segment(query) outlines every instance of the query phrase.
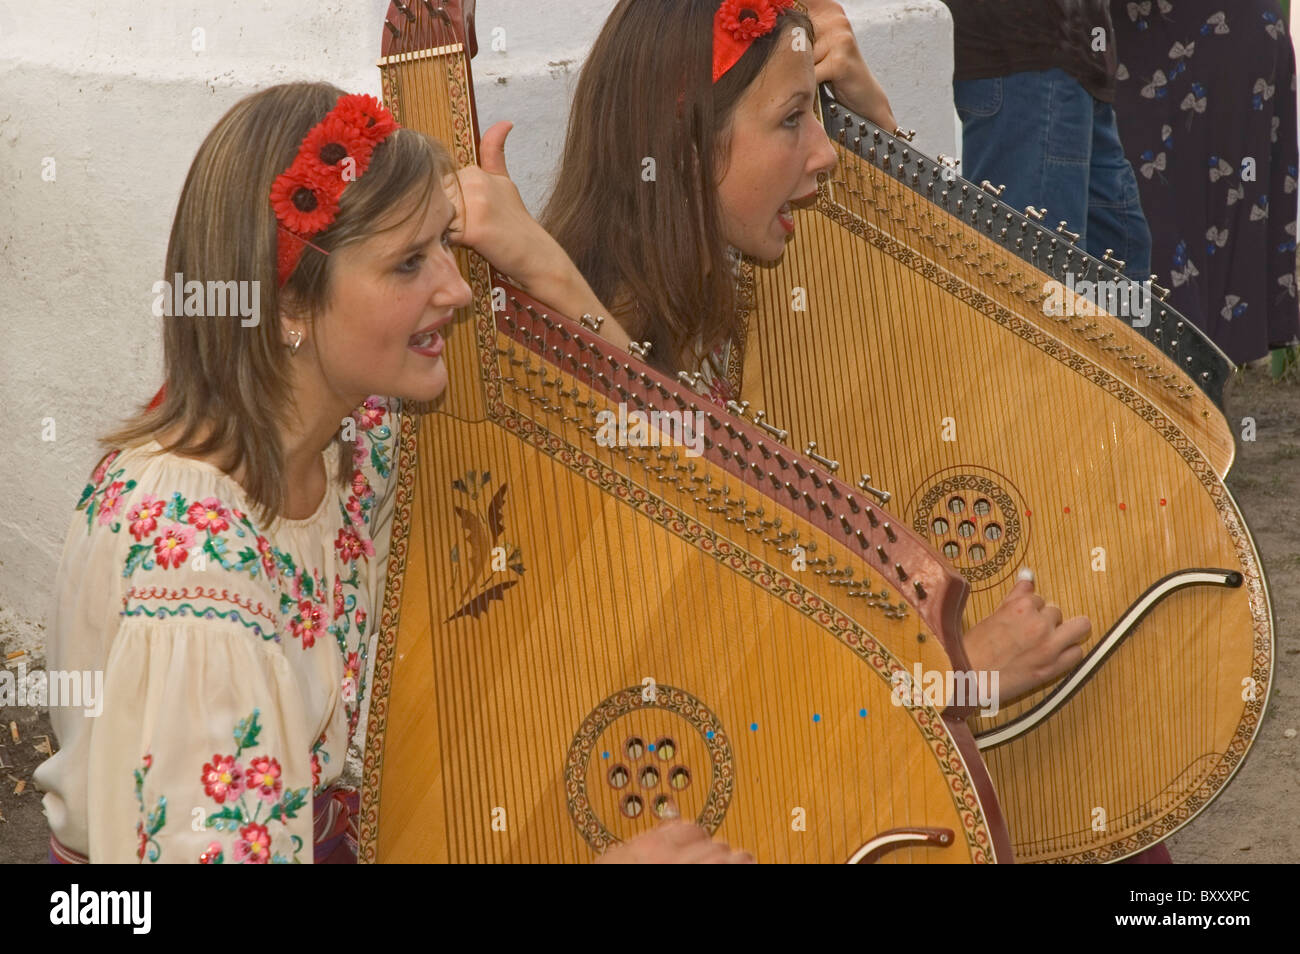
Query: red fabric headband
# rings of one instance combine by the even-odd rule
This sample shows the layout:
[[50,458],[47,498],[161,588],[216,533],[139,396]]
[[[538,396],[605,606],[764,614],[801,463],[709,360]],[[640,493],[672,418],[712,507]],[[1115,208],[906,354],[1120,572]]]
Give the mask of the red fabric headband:
[[368,94],[342,95],[331,112],[306,135],[291,166],[277,177],[269,194],[280,228],[277,263],[279,285],[283,286],[296,267],[311,238],[328,228],[337,215],[341,196],[348,183],[360,177],[368,167],[374,148],[399,127],[391,112]]
[[715,83],[736,64],[756,39],[768,35],[775,27],[780,12],[793,6],[795,0],[724,0],[714,17],[713,60],[713,79]]

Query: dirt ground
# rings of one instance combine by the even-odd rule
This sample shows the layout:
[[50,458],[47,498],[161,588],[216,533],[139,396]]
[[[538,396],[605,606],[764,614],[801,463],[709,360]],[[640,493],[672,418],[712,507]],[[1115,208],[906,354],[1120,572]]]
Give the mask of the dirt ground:
[[[1288,379],[1276,385],[1265,370],[1246,370],[1228,385],[1228,417],[1240,437],[1243,417],[1256,419],[1256,441],[1240,443],[1237,462],[1227,481],[1255,536],[1269,580],[1277,626],[1274,683],[1261,731],[1245,764],[1223,794],[1187,826],[1166,841],[1176,863],[1300,863],[1300,818],[1293,809],[1300,799],[1300,691],[1300,497],[1300,375],[1293,370]],[[47,860],[48,829],[31,775],[54,743],[47,713],[27,708],[0,708],[0,863],[29,863]],[[21,659],[29,669],[43,667],[43,633],[38,626],[0,612],[0,660],[15,668]]]

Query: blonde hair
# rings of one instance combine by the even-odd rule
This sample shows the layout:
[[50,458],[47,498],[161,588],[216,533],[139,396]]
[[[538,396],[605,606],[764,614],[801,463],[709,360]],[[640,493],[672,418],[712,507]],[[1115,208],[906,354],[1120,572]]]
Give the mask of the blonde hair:
[[[101,440],[111,448],[138,446],[169,432],[178,436],[163,445],[165,451],[191,456],[226,455],[223,465],[232,473],[242,468],[242,486],[267,523],[281,514],[285,499],[284,454],[276,424],[289,402],[289,354],[279,328],[282,303],[292,302],[293,313],[310,321],[327,307],[331,296],[331,257],[307,247],[283,289],[277,283],[277,222],[269,197],[274,179],[291,165],[306,134],[329,113],[345,92],[325,82],[278,85],[244,98],[226,113],[200,146],[181,192],[166,255],[165,280],[257,282],[261,320],[246,328],[239,317],[164,318],[165,396],[159,407],[140,412]],[[402,225],[420,211],[454,166],[442,144],[413,130],[398,129],[375,148],[368,169],[344,190],[336,220],[311,243],[328,252]],[[338,476],[344,484],[350,479],[352,445],[340,439]],[[403,220],[379,229],[377,224],[399,206],[410,208]]]

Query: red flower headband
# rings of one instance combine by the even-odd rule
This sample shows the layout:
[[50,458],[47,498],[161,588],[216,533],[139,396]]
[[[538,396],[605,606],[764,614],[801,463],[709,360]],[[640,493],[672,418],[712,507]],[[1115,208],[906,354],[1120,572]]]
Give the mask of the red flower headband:
[[724,0],[714,17],[713,60],[713,79],[715,83],[736,64],[756,39],[767,35],[774,30],[779,12],[792,7],[795,0]]
[[277,177],[271,189],[270,197],[280,230],[277,259],[279,285],[283,286],[296,267],[310,239],[330,226],[337,215],[341,196],[348,183],[360,177],[368,167],[374,148],[399,127],[393,116],[379,101],[367,94],[343,95],[329,114],[306,135],[291,166]]

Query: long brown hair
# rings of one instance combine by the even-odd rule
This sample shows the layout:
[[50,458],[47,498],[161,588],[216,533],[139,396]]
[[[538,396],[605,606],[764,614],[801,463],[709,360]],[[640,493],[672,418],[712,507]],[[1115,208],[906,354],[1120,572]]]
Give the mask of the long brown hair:
[[[289,402],[289,351],[284,347],[280,324],[282,306],[310,321],[328,307],[331,293],[331,257],[307,248],[283,290],[277,286],[277,223],[269,198],[273,180],[291,164],[306,134],[331,111],[344,91],[326,83],[298,83],[275,86],[242,99],[224,115],[201,145],[183,186],[167,247],[164,280],[258,282],[260,321],[246,328],[239,317],[164,317],[165,397],[156,409],[142,411],[102,439],[109,448],[138,446],[167,433],[176,435],[163,450],[189,456],[223,455],[222,466],[231,473],[243,467],[242,486],[268,523],[280,514],[285,500],[284,454],[277,426]],[[377,223],[397,207],[409,209],[403,221],[418,213],[454,166],[440,143],[414,131],[400,128],[376,147],[366,172],[345,188],[336,220],[311,243],[328,252],[380,232]],[[339,440],[339,480],[349,480],[352,445]]]
[[781,12],[776,29],[758,40],[716,84],[712,83],[713,22],[721,0],[621,0],[606,22],[582,70],[572,107],[560,172],[541,221],[570,256],[597,294],[614,312],[633,339],[652,342],[651,361],[666,371],[693,370],[719,345],[741,332],[733,264],[723,236],[716,191],[721,169],[725,168],[728,124],[744,91],[754,82],[790,26],[802,26],[811,45],[813,26],[805,14],[793,8]]

